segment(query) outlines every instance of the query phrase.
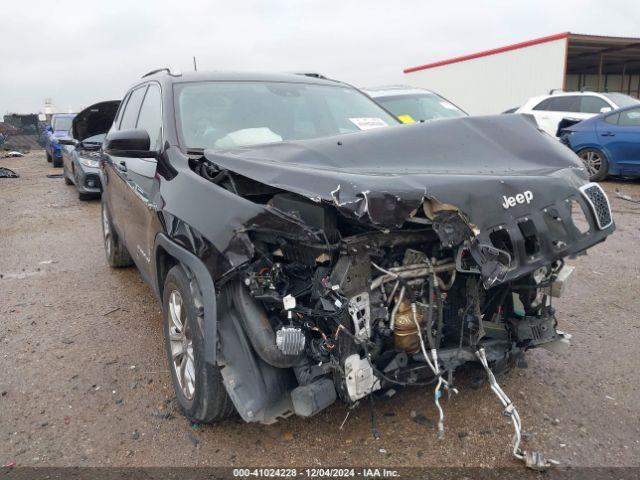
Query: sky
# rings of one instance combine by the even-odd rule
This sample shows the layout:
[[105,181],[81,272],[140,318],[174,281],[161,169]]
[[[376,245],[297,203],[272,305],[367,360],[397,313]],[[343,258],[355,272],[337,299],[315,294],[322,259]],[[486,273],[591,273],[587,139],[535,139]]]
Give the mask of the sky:
[[128,87],[143,74],[156,68],[170,66],[185,71],[193,68],[193,56],[197,56],[198,70],[273,71],[313,71],[359,86],[370,86],[402,83],[405,68],[561,32],[640,37],[640,9],[636,0],[536,0],[477,0],[473,1],[383,0],[210,0],[112,0],[97,2],[89,0],[3,0],[0,31],[0,115],[10,112],[35,113],[43,111],[45,98],[50,98],[60,111],[77,110],[99,101],[122,98]]

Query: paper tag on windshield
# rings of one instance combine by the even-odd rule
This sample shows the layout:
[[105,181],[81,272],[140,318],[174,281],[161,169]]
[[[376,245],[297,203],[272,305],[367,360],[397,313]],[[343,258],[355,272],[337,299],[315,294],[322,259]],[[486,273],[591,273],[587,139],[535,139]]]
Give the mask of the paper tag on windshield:
[[415,123],[415,121],[412,116],[408,114],[403,114],[405,115],[398,115],[397,117],[402,123],[406,124]]
[[358,117],[356,118],[349,118],[349,120],[361,130],[365,130],[383,127],[387,127],[389,125],[385,121],[380,118],[374,117]]

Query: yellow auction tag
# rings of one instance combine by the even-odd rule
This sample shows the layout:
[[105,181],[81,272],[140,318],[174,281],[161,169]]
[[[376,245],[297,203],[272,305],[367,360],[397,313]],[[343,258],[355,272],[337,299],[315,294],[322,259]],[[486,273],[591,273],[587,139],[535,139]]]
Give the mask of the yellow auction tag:
[[406,114],[402,115],[397,116],[397,117],[402,123],[406,124],[415,123],[415,121],[410,115]]

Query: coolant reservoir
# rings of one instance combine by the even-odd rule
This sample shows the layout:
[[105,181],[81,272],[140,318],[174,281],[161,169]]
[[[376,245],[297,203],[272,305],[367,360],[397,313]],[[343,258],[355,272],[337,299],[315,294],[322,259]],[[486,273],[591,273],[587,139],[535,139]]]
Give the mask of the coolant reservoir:
[[[417,328],[412,317],[411,304],[408,300],[404,299],[401,303],[396,314],[394,328],[394,344],[396,348],[401,349],[409,353],[414,353],[420,351],[420,341]],[[418,309],[416,313],[416,317],[419,324],[422,324],[423,314],[422,309]]]

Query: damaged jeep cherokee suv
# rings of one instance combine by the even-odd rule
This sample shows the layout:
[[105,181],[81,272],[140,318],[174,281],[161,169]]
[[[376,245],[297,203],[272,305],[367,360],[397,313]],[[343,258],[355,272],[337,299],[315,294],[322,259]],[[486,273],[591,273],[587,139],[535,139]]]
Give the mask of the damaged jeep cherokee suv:
[[513,404],[497,383],[492,371],[504,369],[529,348],[566,346],[569,336],[557,330],[552,298],[560,295],[573,269],[562,261],[604,240],[614,229],[608,199],[599,185],[588,182],[583,167],[571,152],[520,116],[469,117],[396,127],[396,119],[359,91],[341,82],[300,75],[266,75],[159,71],[146,76],[127,93],[104,144],[102,213],[105,249],[110,266],[136,265],[162,304],[166,350],[177,398],[185,414],[196,422],[216,421],[237,411],[244,420],[271,423],[292,413],[311,417],[338,399],[350,405],[396,386],[428,386],[439,413],[438,432],[444,434],[441,395],[455,392],[453,372],[465,363],[475,362],[483,369],[516,429],[512,453],[534,467],[546,464],[541,456],[520,451],[520,420]]

